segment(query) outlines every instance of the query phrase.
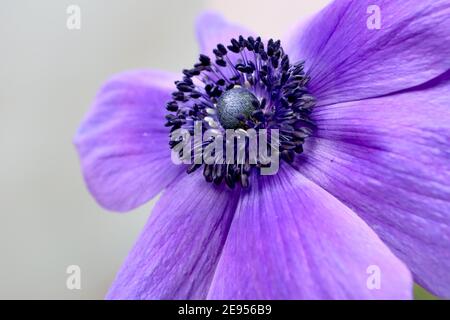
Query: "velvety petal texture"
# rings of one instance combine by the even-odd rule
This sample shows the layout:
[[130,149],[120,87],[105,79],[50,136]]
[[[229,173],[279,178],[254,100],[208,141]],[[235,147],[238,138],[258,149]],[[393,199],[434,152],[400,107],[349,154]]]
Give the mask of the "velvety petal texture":
[[[402,262],[394,256],[373,231],[353,212],[339,201],[289,166],[284,165],[276,176],[257,177],[253,179],[251,188],[242,195],[208,295],[209,299],[410,299],[412,294],[412,280],[408,270]],[[372,287],[372,271],[379,272],[379,289]]]
[[[436,77],[450,69],[450,2],[446,0],[400,0],[336,0],[320,12],[303,27],[290,36],[287,45],[287,51],[293,61],[298,60],[306,60],[306,69],[311,76],[310,89],[317,99],[319,105],[323,105],[356,100],[384,95],[421,84]],[[372,25],[379,11],[380,29],[369,29],[367,24]]]
[[313,113],[313,118],[318,127],[315,137],[308,138],[305,151],[295,165],[297,169],[345,203],[362,217],[409,267],[418,283],[440,296],[450,297],[450,101],[450,74],[416,90],[392,96],[316,108]]
[[196,172],[191,175],[186,175],[181,179],[168,187],[156,205],[149,220],[136,244],[132,250],[113,284],[107,297],[109,299],[205,299],[213,274],[227,235],[231,221],[237,205],[238,190],[231,191],[224,186],[216,187],[205,182],[201,172]]
[[196,25],[196,32],[198,41],[200,48],[200,52],[208,55],[212,54],[213,49],[215,49],[220,42],[225,46],[229,44],[232,38],[238,38],[239,35],[246,36],[254,35],[252,31],[242,26],[228,22],[222,15],[212,11],[209,12],[205,12],[198,17]]
[[176,78],[173,74],[157,71],[134,71],[124,73],[114,77],[100,90],[90,111],[78,130],[74,141],[78,150],[85,180],[89,189],[99,203],[105,208],[116,211],[126,211],[134,208],[144,203],[156,195],[182,172],[183,168],[172,164],[168,145],[169,139],[168,129],[164,127],[165,103],[170,100],[170,94],[173,90],[173,82]]

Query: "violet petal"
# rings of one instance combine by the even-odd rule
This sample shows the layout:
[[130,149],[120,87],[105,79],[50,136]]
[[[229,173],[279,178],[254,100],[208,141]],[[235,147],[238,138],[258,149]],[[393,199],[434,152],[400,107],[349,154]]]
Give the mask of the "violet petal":
[[169,101],[175,75],[158,71],[134,71],[120,74],[108,81],[98,94],[90,111],[82,123],[74,140],[79,154],[85,180],[89,189],[97,201],[105,208],[116,211],[127,211],[144,203],[156,195],[182,172],[182,166],[176,166],[171,163],[168,130],[164,127],[165,103]]
[[438,81],[433,81],[414,90],[397,95],[315,108],[312,116],[318,128],[315,136],[307,139],[305,151],[298,159],[294,167],[355,210],[409,267],[417,282],[435,294],[446,297],[450,297],[450,138],[450,72]]
[[168,187],[156,205],[136,244],[129,254],[109,292],[107,299],[205,299],[206,295],[236,207],[239,194],[238,190],[231,191],[224,186],[218,187],[205,182],[202,173],[198,171],[190,175],[183,176],[180,180]]
[[[254,177],[251,188],[242,195],[208,295],[209,299],[411,299],[412,294],[412,280],[408,270],[401,261],[397,259],[370,228],[352,211],[324,190],[288,166],[282,166],[276,176]],[[380,271],[380,289],[373,288],[369,273],[373,270]]]
[[[446,0],[425,0],[421,1],[409,0],[400,1],[394,0],[377,1],[367,0],[336,0],[320,12],[301,28],[290,35],[286,48],[292,61],[306,60],[306,69],[311,77],[310,89],[320,105],[357,100],[384,95],[419,85],[436,77],[450,69],[450,3]],[[367,23],[373,13],[367,9],[376,3],[381,11],[381,28],[377,30],[369,29]]]

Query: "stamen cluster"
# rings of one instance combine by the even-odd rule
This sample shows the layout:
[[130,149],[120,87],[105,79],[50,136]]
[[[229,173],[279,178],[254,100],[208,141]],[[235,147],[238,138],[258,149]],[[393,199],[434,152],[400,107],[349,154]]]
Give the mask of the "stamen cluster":
[[[167,121],[166,126],[171,128],[171,132],[181,128],[186,129],[193,135],[196,122],[201,121],[203,130],[216,130],[224,135],[227,129],[245,130],[250,129],[278,129],[280,142],[276,151],[285,162],[292,163],[296,154],[302,153],[305,140],[312,132],[314,126],[309,117],[315,101],[308,91],[307,86],[309,77],[304,73],[304,62],[292,64],[281,46],[281,42],[270,39],[265,45],[261,38],[239,36],[238,40],[233,38],[228,46],[219,43],[213,51],[214,58],[201,54],[198,61],[192,69],[183,70],[183,79],[175,82],[177,90],[172,94],[172,100],[167,103],[167,110],[171,113],[166,116]],[[232,189],[240,182],[244,187],[248,185],[248,178],[252,171],[261,167],[261,163],[254,164],[246,163],[242,165],[232,163],[202,164],[192,162],[187,169],[188,174],[203,166],[203,171],[206,181],[218,184],[224,182]],[[184,143],[182,140],[174,141],[169,142],[171,149]],[[207,140],[192,148],[204,148],[213,141]],[[178,148],[180,158],[184,158],[181,148]],[[233,99],[225,98],[232,95]]]

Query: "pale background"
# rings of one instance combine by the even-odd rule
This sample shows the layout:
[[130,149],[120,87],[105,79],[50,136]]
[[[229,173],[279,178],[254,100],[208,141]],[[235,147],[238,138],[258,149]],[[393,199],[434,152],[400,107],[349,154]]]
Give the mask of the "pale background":
[[[102,299],[152,209],[152,202],[126,215],[109,213],[99,207],[86,190],[81,176],[77,155],[71,141],[77,128],[95,93],[104,80],[113,74],[127,69],[144,68],[155,68],[178,71],[193,64],[198,52],[193,29],[194,19],[203,9],[217,9],[229,18],[252,28],[262,35],[279,36],[301,18],[311,14],[329,0],[250,0],[181,1],[177,0],[80,0],[76,1],[54,0],[0,0],[0,260],[0,299]],[[80,265],[82,272],[81,290],[67,290],[66,285],[66,267],[73,264]],[[81,30],[69,31],[66,27],[66,9],[71,3],[81,7]]]

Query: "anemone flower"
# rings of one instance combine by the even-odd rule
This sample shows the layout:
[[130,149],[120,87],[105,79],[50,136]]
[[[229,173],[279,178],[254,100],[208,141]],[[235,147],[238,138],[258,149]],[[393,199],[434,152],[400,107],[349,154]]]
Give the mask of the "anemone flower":
[[[101,89],[75,138],[86,183],[98,203],[108,210],[123,212],[133,209],[162,193],[144,229],[117,276],[107,296],[114,299],[411,299],[414,280],[438,296],[450,297],[450,2],[446,0],[373,1],[363,0],[336,0],[294,29],[283,41],[265,40],[245,28],[231,24],[215,13],[201,14],[196,25],[201,54],[195,66],[178,74],[148,70],[127,72],[114,77]],[[259,165],[177,165],[173,163],[169,133],[180,128],[191,130],[194,119],[218,130],[233,128],[279,128],[281,167],[276,175],[261,175]],[[369,28],[367,10],[375,2],[381,11],[381,28]]]

